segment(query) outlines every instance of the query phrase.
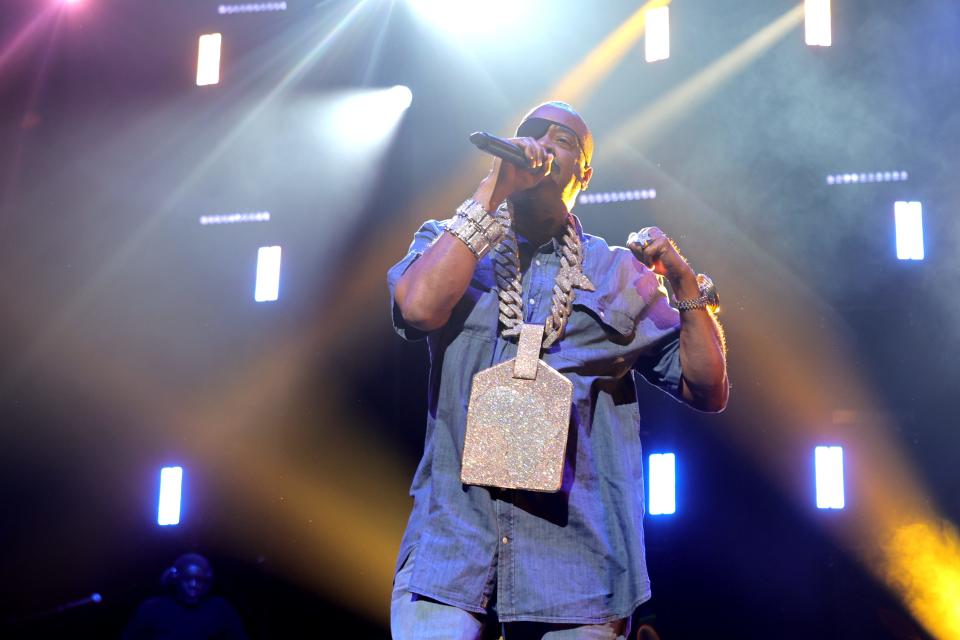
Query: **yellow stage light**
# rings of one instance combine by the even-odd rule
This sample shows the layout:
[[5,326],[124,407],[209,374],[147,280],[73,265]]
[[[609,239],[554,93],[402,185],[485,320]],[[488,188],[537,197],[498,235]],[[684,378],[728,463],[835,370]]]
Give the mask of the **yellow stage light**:
[[647,12],[646,17],[645,59],[648,63],[663,60],[670,58],[670,37],[669,6],[664,6],[651,9]]
[[199,47],[196,82],[197,86],[213,85],[219,83],[222,36],[220,33],[202,34],[199,39]]
[[805,40],[807,45],[828,47],[832,45],[831,18],[831,0],[805,0]]

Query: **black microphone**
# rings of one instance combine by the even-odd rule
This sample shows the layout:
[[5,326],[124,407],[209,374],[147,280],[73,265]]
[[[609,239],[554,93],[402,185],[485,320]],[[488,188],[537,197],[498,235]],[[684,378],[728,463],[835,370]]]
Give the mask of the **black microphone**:
[[533,173],[539,172],[541,169],[535,169],[530,166],[530,161],[525,155],[524,150],[520,147],[506,140],[485,132],[475,132],[469,135],[470,141],[480,150],[510,162]]
[[51,611],[54,613],[61,613],[67,610],[77,607],[92,604],[98,604],[103,601],[100,593],[92,593],[90,596],[62,604]]
[[89,596],[65,603],[51,609],[19,617],[10,618],[6,620],[6,624],[13,625],[20,625],[33,623],[51,617],[62,614],[72,609],[88,605],[101,603],[103,599],[100,593],[94,593]]

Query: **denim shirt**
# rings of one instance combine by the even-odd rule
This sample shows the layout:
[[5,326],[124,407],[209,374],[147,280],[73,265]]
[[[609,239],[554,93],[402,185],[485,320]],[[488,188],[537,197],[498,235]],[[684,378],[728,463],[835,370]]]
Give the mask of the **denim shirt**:
[[[642,529],[644,510],[643,472],[634,371],[678,398],[681,373],[679,357],[679,313],[670,306],[657,277],[625,248],[609,246],[602,238],[585,235],[576,220],[584,251],[583,269],[597,291],[575,290],[574,308],[562,339],[541,353],[541,359],[573,382],[571,417],[561,491],[542,493],[464,485],[459,481],[468,403],[474,373],[515,357],[516,341],[499,336],[497,292],[491,255],[479,261],[469,286],[445,326],[425,334],[404,322],[393,297],[399,277],[444,232],[438,221],[428,221],[417,232],[407,255],[388,271],[394,328],[407,340],[427,338],[430,356],[428,411],[424,452],[412,483],[413,509],[401,545],[397,571],[416,550],[409,591],[480,614],[494,608],[501,622],[524,621],[588,624],[627,618],[639,604],[650,598]],[[559,244],[556,239],[536,249],[521,239],[521,254],[529,263],[522,275],[525,322],[542,324],[549,314],[554,280],[560,266]]]

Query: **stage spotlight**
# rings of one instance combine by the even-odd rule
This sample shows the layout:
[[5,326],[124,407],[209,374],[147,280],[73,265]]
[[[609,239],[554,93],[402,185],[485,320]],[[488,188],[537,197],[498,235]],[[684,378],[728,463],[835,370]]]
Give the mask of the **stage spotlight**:
[[409,88],[403,85],[396,85],[386,91],[386,96],[393,110],[400,113],[406,110],[411,106],[413,97],[412,92]]
[[675,453],[661,453],[649,455],[649,506],[648,510],[650,515],[667,515],[674,514],[676,510],[675,467]]
[[830,0],[805,0],[805,40],[807,45],[829,47],[832,43],[831,8]]
[[165,467],[161,468],[159,499],[157,523],[162,526],[175,525],[180,523],[181,500],[183,471],[182,467]]
[[645,62],[653,62],[668,59],[670,55],[670,40],[669,9],[668,5],[651,9],[646,14],[645,47]]
[[202,34],[199,39],[199,45],[196,84],[198,86],[214,85],[219,83],[221,50],[222,37],[220,33]]
[[922,223],[922,204],[918,202],[911,202],[897,201],[894,208],[895,218],[897,257],[901,260],[924,260],[924,247]]
[[277,246],[259,247],[257,265],[255,291],[255,301],[260,302],[274,301],[278,300],[281,262],[281,247]]
[[652,199],[656,198],[656,189],[645,189],[643,190],[636,190],[617,192],[581,193],[578,199],[578,203],[583,204],[604,204],[614,202],[631,201]]
[[218,14],[223,15],[251,13],[259,13],[285,11],[288,9],[286,1],[268,2],[244,3],[222,4],[218,6]]
[[816,446],[815,454],[816,504],[819,509],[843,509],[845,505],[843,463],[843,448],[838,446]]
[[234,224],[253,222],[269,222],[271,218],[270,212],[264,211],[259,212],[220,214],[205,215],[200,217],[199,221],[201,225],[211,225]]
[[407,86],[398,85],[391,88],[371,91],[348,96],[337,105],[330,117],[330,121],[323,124],[332,127],[332,132],[348,146],[354,146],[360,149],[365,149],[385,140],[395,128],[401,116],[412,105],[412,92]]
[[492,34],[506,25],[518,24],[531,3],[512,0],[409,0],[410,4],[420,16],[446,32],[456,35],[476,35],[484,33]]
[[827,175],[826,180],[827,185],[835,185],[855,183],[876,183],[906,181],[910,178],[907,171],[887,171],[885,172],[872,172],[856,174],[843,174]]

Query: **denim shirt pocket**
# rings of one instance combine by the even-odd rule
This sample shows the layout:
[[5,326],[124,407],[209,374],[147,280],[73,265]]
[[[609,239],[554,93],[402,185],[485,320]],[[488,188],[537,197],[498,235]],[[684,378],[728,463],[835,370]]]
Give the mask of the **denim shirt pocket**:
[[557,364],[568,370],[577,370],[580,374],[618,377],[630,369],[629,347],[636,333],[638,315],[641,309],[632,310],[614,295],[597,292],[576,291],[572,312],[562,339],[547,355],[550,360],[557,359]]
[[628,338],[633,335],[641,307],[632,311],[622,298],[613,293],[578,291],[575,296],[573,305],[575,309],[579,306],[594,316],[595,320],[609,333],[614,333],[623,338]]

